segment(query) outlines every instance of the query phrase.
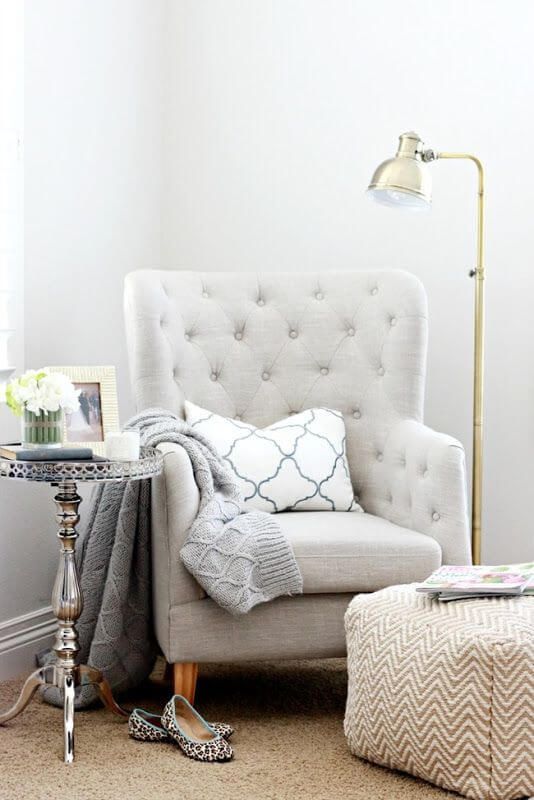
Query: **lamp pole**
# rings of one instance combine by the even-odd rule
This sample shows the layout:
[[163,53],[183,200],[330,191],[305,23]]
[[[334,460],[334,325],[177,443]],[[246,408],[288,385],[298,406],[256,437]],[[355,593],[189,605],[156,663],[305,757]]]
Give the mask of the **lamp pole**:
[[473,155],[466,153],[440,152],[424,148],[424,144],[417,133],[412,131],[400,135],[396,156],[380,164],[375,171],[368,189],[372,197],[381,204],[391,206],[403,205],[410,208],[418,208],[431,203],[431,180],[425,164],[440,159],[458,159],[469,160],[475,164],[478,174],[477,241],[477,264],[470,274],[475,280],[473,428],[472,475],[472,556],[474,564],[481,564],[481,541],[483,446],[484,341],[484,281],[485,277],[484,256],[484,171],[481,161]]
[[484,383],[484,326],[485,322],[484,293],[485,266],[484,261],[484,172],[482,162],[472,154],[440,152],[434,155],[436,159],[468,159],[476,165],[478,174],[477,237],[477,265],[469,274],[475,279],[474,336],[474,381],[473,404],[473,440],[472,463],[472,556],[474,564],[481,564],[481,538],[483,455],[483,405]]

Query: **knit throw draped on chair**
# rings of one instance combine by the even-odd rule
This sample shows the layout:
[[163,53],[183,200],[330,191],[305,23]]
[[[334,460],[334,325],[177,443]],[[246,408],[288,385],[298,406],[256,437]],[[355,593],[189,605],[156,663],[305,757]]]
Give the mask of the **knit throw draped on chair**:
[[[240,493],[234,478],[208,439],[171,412],[156,408],[147,410],[133,417],[126,427],[140,430],[142,445],[155,447],[163,443],[175,443],[183,447],[190,458],[200,498],[198,513],[187,534],[180,556],[185,566],[212,599],[232,615],[245,614],[257,605],[283,595],[302,593],[302,577],[290,544],[281,531],[275,516],[258,511],[243,512]],[[84,607],[78,623],[81,648],[78,661],[101,669],[115,691],[123,691],[136,685],[149,675],[157,652],[152,625],[150,539],[150,481],[130,481],[97,486],[91,498],[80,555],[81,587],[84,599]],[[93,687],[85,686],[77,691],[77,708],[89,705],[95,698]],[[55,704],[62,704],[59,690],[50,688],[44,691],[45,700]],[[39,656],[41,664],[54,657],[48,652]]]

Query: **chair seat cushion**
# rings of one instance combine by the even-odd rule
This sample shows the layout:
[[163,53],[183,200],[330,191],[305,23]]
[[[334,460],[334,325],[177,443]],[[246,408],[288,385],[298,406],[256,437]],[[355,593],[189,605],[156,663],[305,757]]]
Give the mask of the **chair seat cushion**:
[[429,536],[409,530],[367,513],[343,514],[333,512],[277,513],[276,518],[292,546],[303,577],[304,594],[356,592],[371,592],[396,583],[406,583],[423,580],[435,569],[441,565],[441,549],[438,543]]

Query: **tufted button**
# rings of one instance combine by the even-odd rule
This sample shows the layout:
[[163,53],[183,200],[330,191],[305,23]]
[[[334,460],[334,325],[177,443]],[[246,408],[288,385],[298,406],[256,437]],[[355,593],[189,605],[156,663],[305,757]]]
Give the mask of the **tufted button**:
[[213,381],[217,381],[218,377],[216,372],[212,372],[210,376],[210,379]]
[[265,381],[269,380],[270,376],[270,373],[266,371],[262,373],[262,379]]
[[241,415],[235,415],[234,419],[237,421],[241,421],[242,419]]
[[319,291],[315,294],[315,298],[320,301],[324,299],[324,297],[323,293]]
[[390,320],[390,324],[392,327],[396,326],[397,322],[397,318],[393,316]]
[[184,337],[186,341],[190,341],[191,337],[189,333],[185,333]]
[[359,409],[355,409],[353,412],[353,418],[358,419],[362,418],[361,417],[361,412]]
[[432,515],[432,519],[435,521],[439,521],[440,519],[440,515],[438,512],[434,512]]
[[329,369],[325,367],[322,367],[320,371],[323,376],[325,376],[329,374]]
[[204,298],[208,298],[209,297],[209,293],[208,292],[204,290],[202,293],[202,297]]
[[406,458],[403,456],[400,457],[400,462],[399,462],[402,467],[406,467]]
[[241,341],[243,337],[243,333],[241,331],[237,331],[234,335],[234,338],[239,341]]
[[385,374],[385,370],[384,367],[380,367],[377,371],[377,372],[379,376],[383,376]]
[[351,327],[347,331],[348,336],[352,336],[351,337],[355,335],[355,329]]
[[265,303],[264,299],[260,297],[259,299],[258,297],[257,304],[259,306],[264,306],[265,304]]
[[290,337],[294,339],[297,338],[298,334],[296,330],[290,330],[289,335]]
[[378,292],[378,288],[376,286],[371,289],[371,295],[376,296]]
[[428,469],[424,469],[422,474],[425,479],[427,477],[429,473]]
[[382,462],[383,460],[383,453],[379,452],[378,452],[376,456],[377,461]]

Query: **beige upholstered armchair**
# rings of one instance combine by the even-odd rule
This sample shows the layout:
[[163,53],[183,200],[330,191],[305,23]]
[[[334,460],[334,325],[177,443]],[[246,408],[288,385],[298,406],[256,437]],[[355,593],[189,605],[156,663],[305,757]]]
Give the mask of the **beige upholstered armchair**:
[[189,459],[178,445],[161,446],[165,454],[164,474],[154,482],[153,523],[154,624],[159,644],[168,662],[174,664],[175,691],[193,698],[198,663],[270,659],[338,657],[345,654],[343,616],[353,594],[373,591],[391,584],[421,580],[442,563],[467,563],[470,558],[466,496],[464,452],[459,442],[422,424],[427,336],[427,307],[424,289],[415,277],[402,271],[372,271],[308,273],[202,273],[186,271],[138,271],[126,277],[125,308],[131,375],[138,410],[156,405],[182,414],[184,398],[218,413],[263,426],[310,407],[327,406],[343,411],[346,424],[348,457],[355,493],[366,513],[334,512],[290,512],[278,514],[279,523],[291,543],[303,576],[304,594],[261,605],[242,617],[233,617],[208,598],[180,562],[179,551],[198,507],[198,493]]

